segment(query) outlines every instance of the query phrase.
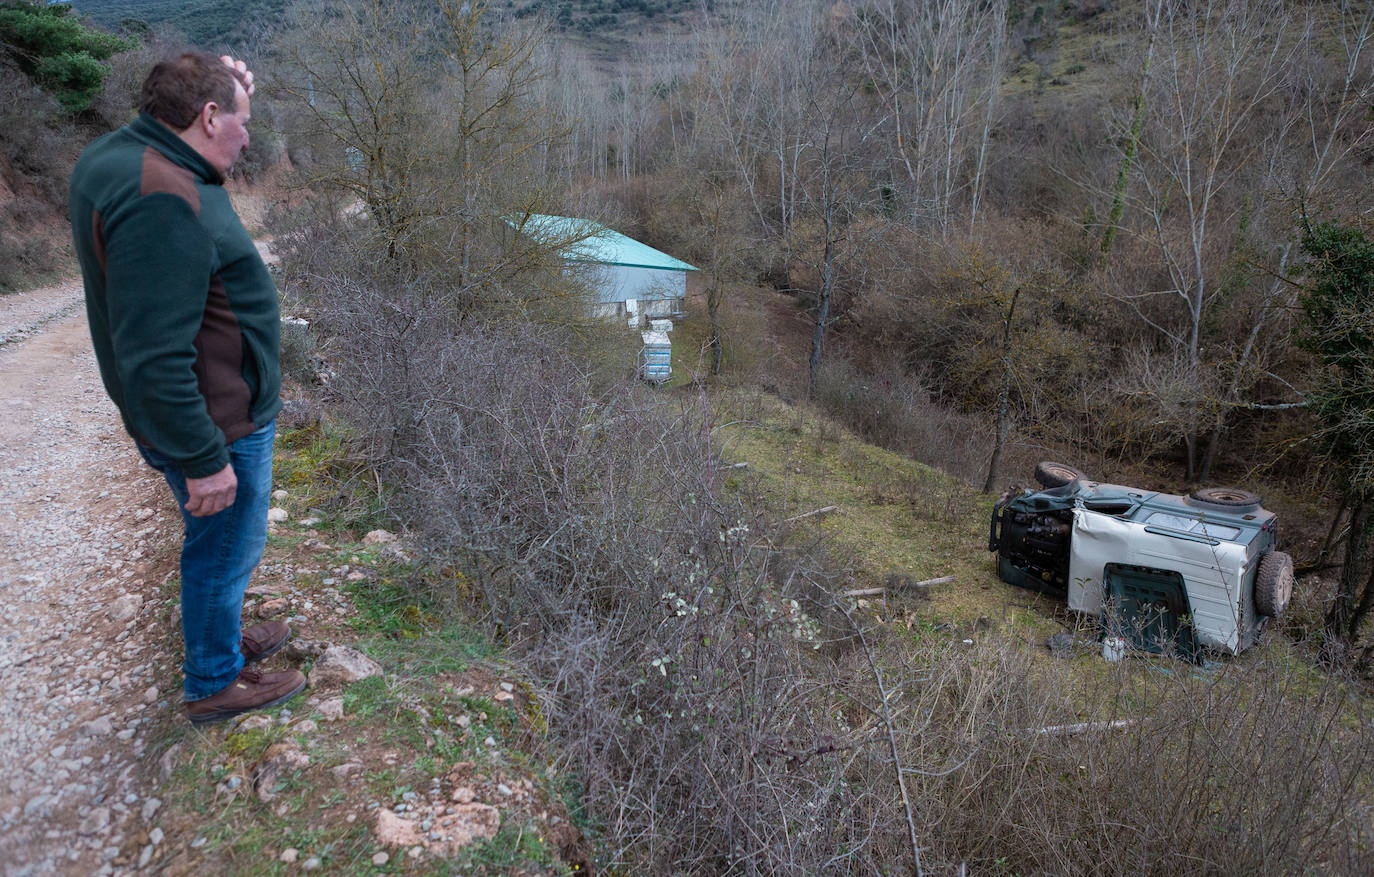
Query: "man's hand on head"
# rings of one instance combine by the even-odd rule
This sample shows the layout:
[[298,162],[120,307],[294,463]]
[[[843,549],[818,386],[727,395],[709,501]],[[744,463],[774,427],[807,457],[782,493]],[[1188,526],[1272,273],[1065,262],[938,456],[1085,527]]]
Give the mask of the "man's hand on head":
[[209,476],[201,478],[187,478],[186,482],[189,499],[185,506],[186,510],[194,517],[203,517],[215,514],[233,504],[236,495],[237,479],[231,465],[226,465],[222,470]]
[[249,99],[253,96],[255,88],[253,72],[247,68],[246,62],[234,58],[228,55],[221,55],[220,59],[224,64],[239,74],[240,81]]

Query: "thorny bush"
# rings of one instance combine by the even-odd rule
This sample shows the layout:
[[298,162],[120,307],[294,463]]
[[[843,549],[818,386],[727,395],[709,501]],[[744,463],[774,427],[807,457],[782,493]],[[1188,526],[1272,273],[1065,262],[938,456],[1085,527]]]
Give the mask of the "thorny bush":
[[858,873],[881,867],[874,838],[894,822],[869,791],[844,782],[845,760],[797,755],[844,733],[823,699],[816,699],[818,651],[828,636],[807,607],[814,596],[829,594],[836,571],[804,552],[779,552],[785,536],[723,491],[708,418],[695,398],[678,404],[595,372],[573,355],[571,338],[529,326],[519,331],[454,319],[450,310],[419,289],[363,287],[339,278],[312,305],[336,374],[329,386],[346,417],[368,435],[375,465],[394,490],[397,511],[436,558],[464,567],[477,582],[485,607],[546,683],[551,727],[561,737],[562,769],[579,779],[609,861],[718,871],[815,873],[834,857]]

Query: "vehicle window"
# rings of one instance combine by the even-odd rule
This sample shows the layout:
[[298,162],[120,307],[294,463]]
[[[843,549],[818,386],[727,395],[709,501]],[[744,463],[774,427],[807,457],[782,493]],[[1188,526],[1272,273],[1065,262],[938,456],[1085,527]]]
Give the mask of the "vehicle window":
[[1239,528],[1232,527],[1215,523],[1207,523],[1195,518],[1191,518],[1160,511],[1152,514],[1146,521],[1151,524],[1185,532],[1194,533],[1220,539],[1235,540],[1240,534]]

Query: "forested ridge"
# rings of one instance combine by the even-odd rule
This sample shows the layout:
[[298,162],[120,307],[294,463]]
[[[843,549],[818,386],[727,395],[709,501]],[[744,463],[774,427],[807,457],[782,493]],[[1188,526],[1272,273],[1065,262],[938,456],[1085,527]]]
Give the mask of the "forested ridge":
[[[277,19],[289,4],[288,0],[251,0],[230,4],[205,0],[76,0],[71,5],[89,19],[108,29],[163,30],[173,28],[193,44],[212,46],[242,45],[262,27]],[[547,16],[557,30],[604,38],[623,28],[653,31],[658,28],[686,21],[697,9],[715,9],[718,3],[698,0],[506,0],[496,7],[517,17]]]
[[[288,385],[326,414],[283,439],[310,507],[342,530],[403,529],[417,553],[366,597],[380,604],[377,638],[441,649],[470,624],[530,680],[523,722],[596,867],[658,873],[1367,873],[1371,862],[1368,689],[1374,653],[1373,233],[1374,7],[1352,2],[1109,0],[879,0],[650,3],[295,0],[253,24],[254,139],[236,183],[269,193],[260,225],[280,255],[284,311],[310,327],[286,341]],[[1196,670],[1146,661],[1104,667],[1089,623],[998,581],[985,549],[990,506],[1041,458],[1065,459],[1101,480],[1180,492],[1222,482],[1262,489],[1301,572],[1297,597],[1252,653]],[[588,316],[588,287],[558,267],[558,252],[578,242],[515,233],[538,213],[592,218],[694,264],[686,317],[674,330],[675,382],[655,389],[633,379],[638,338]],[[98,4],[152,26],[122,30],[140,46],[109,58],[110,86],[85,111],[64,108],[36,76],[18,97],[86,134],[119,123],[114,96],[159,49],[191,33],[152,4]],[[60,161],[32,168],[8,146],[32,213],[60,188]],[[1061,631],[1076,645],[1052,659],[1042,644]],[[914,583],[953,572],[957,582],[928,593]],[[431,716],[397,694],[394,709]]]
[[156,29],[168,33],[175,31],[191,44],[215,48],[243,45],[261,28],[279,17],[288,4],[287,0],[245,0],[233,3],[187,0],[76,0],[70,4],[80,14],[108,30],[150,33]]

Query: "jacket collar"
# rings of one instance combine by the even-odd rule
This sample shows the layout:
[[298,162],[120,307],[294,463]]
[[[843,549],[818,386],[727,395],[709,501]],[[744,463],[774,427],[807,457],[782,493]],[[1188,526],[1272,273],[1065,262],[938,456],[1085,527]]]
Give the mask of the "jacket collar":
[[207,183],[217,185],[224,185],[224,176],[195,150],[173,132],[170,128],[147,113],[141,112],[137,118],[127,126],[128,131],[137,139],[154,147],[171,161],[191,172]]

